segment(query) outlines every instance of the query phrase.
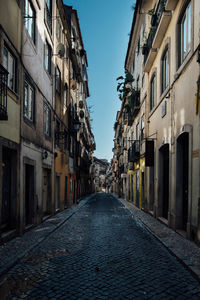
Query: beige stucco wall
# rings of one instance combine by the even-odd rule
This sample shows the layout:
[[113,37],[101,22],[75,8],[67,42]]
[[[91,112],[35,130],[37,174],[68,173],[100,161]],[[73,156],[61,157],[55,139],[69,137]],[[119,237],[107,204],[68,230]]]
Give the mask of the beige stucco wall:
[[20,10],[16,0],[3,0],[1,1],[0,2],[0,24],[2,24],[6,32],[13,44],[16,48],[18,52],[20,52],[21,44],[21,10]]
[[[191,194],[191,213],[189,217],[192,225],[197,226],[197,211],[199,192],[199,114],[196,115],[195,96],[197,86],[196,82],[198,78],[200,70],[199,66],[196,61],[196,54],[194,52],[199,43],[200,13],[200,4],[198,0],[191,1],[192,5],[193,23],[192,49],[188,56],[177,71],[177,24],[183,1],[178,1],[176,9],[173,13],[171,21],[154,62],[148,75],[149,87],[150,85],[150,80],[153,73],[156,69],[157,75],[157,103],[155,108],[149,114],[149,134],[152,134],[157,131],[156,149],[155,192],[157,204],[158,188],[158,163],[159,149],[162,144],[166,143],[170,143],[170,207],[172,214],[175,213],[176,199],[176,139],[183,130],[183,126],[187,124],[192,126],[192,133],[191,144],[192,150],[190,154],[192,177],[189,184],[192,191]],[[161,89],[160,91],[161,81],[160,75],[161,71],[161,58],[167,42],[169,42],[170,72],[170,87],[164,95],[161,95]],[[161,112],[163,100],[167,102],[167,114],[162,119]],[[148,89],[148,103],[150,97]]]
[[[44,7],[45,1],[40,1],[40,8],[39,8],[36,0],[32,0],[33,4],[36,11],[37,18],[36,19],[36,40],[34,44],[27,31],[24,25],[23,27],[22,52],[22,56],[24,67],[28,70],[29,74],[33,79],[35,83],[42,92],[45,98],[53,105],[53,82],[54,78],[53,67],[52,63],[52,76],[47,73],[44,67],[44,46],[46,39],[50,45],[52,49],[52,54],[55,54],[52,39],[48,32],[47,26],[44,25]],[[52,20],[53,30],[56,22],[54,19]],[[55,60],[55,56],[52,57],[52,62]]]

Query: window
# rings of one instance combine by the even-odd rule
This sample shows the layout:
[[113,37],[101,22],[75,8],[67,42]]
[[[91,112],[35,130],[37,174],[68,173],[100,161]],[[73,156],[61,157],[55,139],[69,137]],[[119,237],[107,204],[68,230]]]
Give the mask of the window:
[[67,83],[65,83],[64,88],[64,109],[66,110],[67,109],[67,105],[68,93],[68,87]]
[[25,3],[25,26],[32,40],[35,42],[35,26],[36,14],[32,4],[30,1],[31,0],[26,0]]
[[161,93],[163,93],[169,84],[169,62],[168,58],[169,54],[168,48],[166,48],[162,57],[161,64]]
[[50,0],[46,0],[45,15],[45,20],[51,32],[52,32],[52,1]]
[[0,66],[0,120],[8,120],[7,109],[7,89],[8,73],[6,69],[1,65]]
[[61,73],[58,67],[56,67],[56,90],[59,94],[61,91]]
[[28,80],[25,80],[24,85],[24,115],[29,121],[34,122],[34,108],[35,90],[33,86],[32,86]]
[[55,128],[55,142],[56,146],[58,146],[59,148],[60,144],[60,138],[59,140],[60,134],[60,123],[57,119],[56,121]]
[[3,65],[5,69],[9,72],[8,77],[8,87],[12,90],[16,92],[16,59],[8,49],[4,46],[3,51]]
[[46,40],[45,47],[44,56],[45,56],[44,58],[45,68],[48,73],[51,74],[51,59],[52,53],[51,48],[48,42]]
[[151,79],[150,86],[150,111],[152,110],[155,105],[156,101],[156,78],[155,73],[154,73]]
[[57,23],[57,32],[56,33],[58,41],[61,41],[61,32],[62,32],[60,20],[58,18]]
[[135,60],[133,60],[132,69],[132,73],[134,73],[135,67]]
[[51,110],[49,106],[45,100],[44,103],[44,134],[49,137],[51,136]]
[[140,51],[140,37],[139,37],[137,45],[137,55],[139,55]]
[[136,126],[136,140],[139,140],[140,139],[139,128],[139,122]]
[[141,140],[145,139],[144,138],[144,113],[141,118]]
[[144,87],[144,83],[145,75],[143,72],[142,81],[142,87]]
[[179,50],[179,67],[184,60],[190,51],[191,49],[191,8],[191,3],[189,3],[181,17],[179,24]]
[[139,79],[140,79],[139,75],[138,75],[136,83],[136,89],[139,90]]

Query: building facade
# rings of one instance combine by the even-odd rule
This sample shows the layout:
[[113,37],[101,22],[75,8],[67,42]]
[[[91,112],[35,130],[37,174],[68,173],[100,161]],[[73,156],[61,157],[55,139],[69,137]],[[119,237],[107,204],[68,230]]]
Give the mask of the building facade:
[[[0,239],[4,240],[17,234],[21,234],[27,230],[43,221],[47,217],[74,204],[84,195],[92,191],[91,183],[92,157],[95,146],[86,99],[89,95],[87,69],[87,57],[83,44],[77,12],[72,7],[64,5],[62,0],[26,0],[22,1],[14,0],[10,0],[0,4],[0,99],[0,225]],[[82,178],[86,179],[81,182]]]
[[[128,135],[134,144],[129,147],[128,154],[129,168],[126,177],[128,181],[127,189],[128,195],[127,199],[134,202],[137,206],[150,212],[156,217],[184,235],[197,241],[199,240],[200,206],[199,200],[200,162],[199,153],[200,149],[199,132],[199,76],[200,72],[199,57],[200,41],[199,30],[200,26],[199,22],[200,2],[195,0],[187,1],[180,1],[161,0],[157,1],[137,1],[134,14],[130,38],[124,67],[132,74],[134,81],[132,85],[133,89],[139,88],[140,94],[138,105],[135,105],[136,100],[132,100],[132,108],[131,112],[136,111],[128,128]],[[127,103],[127,96],[121,101]]]
[[22,69],[20,57],[21,55],[21,40],[22,14],[19,2],[14,0],[10,0],[3,3],[1,0],[0,7],[0,237],[6,237],[8,232],[12,235],[19,232],[19,225],[20,197],[19,182],[20,174],[19,170],[20,162],[20,125],[21,89],[21,80],[20,80]]

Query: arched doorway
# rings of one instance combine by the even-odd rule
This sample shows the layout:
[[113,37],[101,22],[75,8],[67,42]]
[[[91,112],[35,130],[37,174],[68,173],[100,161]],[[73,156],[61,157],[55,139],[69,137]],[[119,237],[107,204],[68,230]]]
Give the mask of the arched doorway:
[[185,231],[186,231],[187,227],[188,217],[188,183],[189,175],[188,177],[189,171],[189,134],[188,132],[184,132],[178,137],[177,142],[176,163],[176,225],[177,229],[181,229]]
[[158,199],[159,200],[158,207],[158,215],[163,218],[168,219],[169,201],[169,144],[164,144],[159,150],[159,174]]

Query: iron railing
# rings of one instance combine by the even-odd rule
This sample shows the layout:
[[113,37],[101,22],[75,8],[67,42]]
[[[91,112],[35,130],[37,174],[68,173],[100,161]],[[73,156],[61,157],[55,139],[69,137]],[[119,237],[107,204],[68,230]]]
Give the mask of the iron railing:
[[167,0],[160,0],[156,9],[155,13],[152,15],[151,20],[151,26],[152,26],[149,33],[145,46],[145,50],[143,51],[144,57],[144,65],[146,61],[153,43],[154,38],[158,27],[163,13],[165,10],[165,8]]
[[140,156],[140,142],[139,140],[135,140],[132,144],[128,151],[128,162],[133,162],[137,160]]
[[7,107],[7,96],[8,78],[8,72],[1,64],[0,66],[0,120],[8,120]]

